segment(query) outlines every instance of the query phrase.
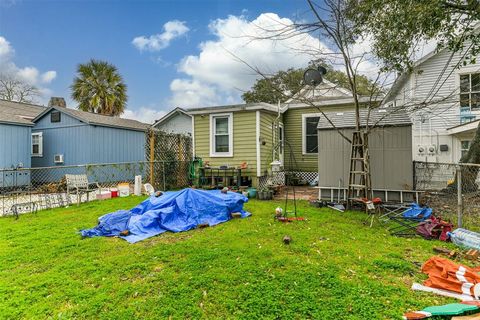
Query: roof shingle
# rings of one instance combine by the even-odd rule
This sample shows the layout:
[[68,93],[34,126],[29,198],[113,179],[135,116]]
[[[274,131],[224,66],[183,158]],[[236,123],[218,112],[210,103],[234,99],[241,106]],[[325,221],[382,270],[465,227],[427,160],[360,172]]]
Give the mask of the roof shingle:
[[[360,119],[361,126],[365,126],[367,122],[367,116],[368,118],[368,125],[371,126],[375,124],[377,127],[388,126],[400,126],[411,125],[411,121],[407,114],[402,110],[398,110],[394,111],[382,108],[371,110],[369,118],[367,109],[360,109]],[[324,112],[325,114],[337,128],[355,128],[355,110],[348,110],[350,111],[334,112]],[[322,130],[334,128],[322,114],[319,120],[317,129]]]

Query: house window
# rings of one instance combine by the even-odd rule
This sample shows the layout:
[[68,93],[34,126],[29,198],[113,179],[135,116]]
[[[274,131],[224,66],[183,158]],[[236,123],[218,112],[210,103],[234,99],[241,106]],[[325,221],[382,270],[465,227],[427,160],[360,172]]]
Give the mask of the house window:
[[468,140],[464,140],[462,141],[461,142],[461,157],[463,158],[467,153],[470,147],[471,143],[472,142]]
[[471,110],[480,110],[480,73],[474,73],[470,74],[466,74],[460,75],[460,107],[464,109]]
[[35,132],[37,133],[32,133],[32,147],[31,152],[32,156],[36,156],[39,157],[43,156],[43,137],[42,132]]
[[61,113],[58,111],[54,111],[50,113],[51,117],[51,123],[57,123],[61,121]]
[[229,157],[233,156],[233,114],[229,113],[230,114],[223,114],[211,115],[210,118],[211,130],[210,134],[211,138],[211,146],[210,150],[211,156]]
[[317,128],[320,117],[315,115],[316,116],[304,116],[303,133],[304,131],[304,154],[314,154],[318,153],[318,135]]

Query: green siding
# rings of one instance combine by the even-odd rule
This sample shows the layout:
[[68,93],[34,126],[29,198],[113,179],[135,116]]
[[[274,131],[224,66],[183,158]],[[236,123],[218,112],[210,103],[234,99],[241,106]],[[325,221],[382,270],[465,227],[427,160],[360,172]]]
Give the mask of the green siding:
[[[285,138],[289,143],[293,152],[294,157],[296,161],[296,167],[298,171],[318,172],[318,154],[302,154],[302,114],[318,114],[320,113],[318,109],[313,107],[306,107],[304,108],[290,108],[283,114],[285,133]],[[328,111],[342,111],[351,110],[353,106],[349,104],[349,106],[328,107]],[[285,155],[284,157],[286,166],[288,169],[290,157],[290,149],[287,144],[285,147]],[[295,165],[293,165],[294,170]]]
[[248,169],[244,170],[241,175],[250,176],[255,184],[256,170],[256,115],[255,111],[239,111],[233,113],[233,157],[210,157],[210,114],[200,115],[194,115],[195,152],[196,156],[200,157],[205,161],[209,161],[210,165],[215,166],[223,165],[238,166],[245,160],[248,164]]
[[289,109],[284,114],[284,121],[285,139],[290,144],[296,163],[297,169],[294,164],[290,164],[290,149],[286,143],[284,157],[285,161],[285,165],[287,168],[291,165],[293,169],[301,171],[312,171],[310,172],[318,171],[318,161],[317,154],[302,155],[302,114],[319,113],[318,109],[314,108],[299,108],[297,109]]
[[260,141],[262,141],[260,149],[261,149],[261,176],[266,175],[264,172],[270,168],[270,164],[273,160],[273,149],[276,145],[278,141],[272,141],[272,126],[277,116],[277,115],[269,112],[261,111],[260,124]]

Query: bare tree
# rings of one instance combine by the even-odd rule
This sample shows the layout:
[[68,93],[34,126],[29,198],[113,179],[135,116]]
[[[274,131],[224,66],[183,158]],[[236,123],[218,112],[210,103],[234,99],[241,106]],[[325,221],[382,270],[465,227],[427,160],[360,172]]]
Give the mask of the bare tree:
[[36,98],[40,95],[38,88],[9,74],[0,73],[0,99],[10,101],[30,103],[34,102]]
[[[319,60],[324,61],[345,72],[355,112],[355,131],[366,138],[361,141],[363,149],[367,150],[365,172],[369,176],[368,136],[375,128],[379,127],[384,119],[394,113],[403,112],[412,112],[424,109],[433,108],[438,104],[450,101],[456,96],[455,91],[446,96],[438,97],[434,92],[422,101],[413,101],[400,105],[386,108],[380,117],[377,112],[372,118],[372,111],[383,105],[384,95],[392,84],[394,80],[393,75],[385,70],[368,50],[357,45],[365,40],[355,21],[350,18],[349,9],[349,0],[324,0],[321,5],[311,0],[307,0],[309,19],[303,19],[300,23],[287,24],[280,22],[267,27],[258,26],[261,35],[249,35],[250,41],[261,40],[282,41],[294,38],[299,39],[295,43],[301,42],[301,35],[307,35],[321,39],[325,46],[312,47],[307,44],[304,48],[299,49],[300,45],[292,49],[298,54],[310,55],[314,61]],[[301,94],[315,89],[307,84],[301,92],[289,97],[284,97],[283,101],[291,100],[317,109],[326,120],[346,141],[353,144],[353,137],[347,137],[343,131],[338,129],[312,96]],[[376,66],[375,70],[369,70],[371,85],[367,94],[359,95],[359,77],[363,74],[361,68],[363,63],[370,63],[370,66]],[[265,79],[269,79],[270,75],[251,63],[245,61],[233,53],[229,53]],[[364,183],[367,185],[366,194],[371,196],[371,183]],[[272,85],[272,89],[277,90],[279,94],[286,95],[285,91]],[[439,82],[436,86],[442,86]]]

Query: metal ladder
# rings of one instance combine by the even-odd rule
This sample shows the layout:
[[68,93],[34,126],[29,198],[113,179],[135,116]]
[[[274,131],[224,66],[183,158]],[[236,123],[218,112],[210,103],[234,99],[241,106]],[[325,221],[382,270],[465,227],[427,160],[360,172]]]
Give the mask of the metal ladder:
[[354,131],[353,133],[351,149],[350,166],[348,190],[348,206],[350,207],[352,199],[360,197],[363,198],[372,199],[371,178],[368,145],[368,138],[366,134],[360,131]]

